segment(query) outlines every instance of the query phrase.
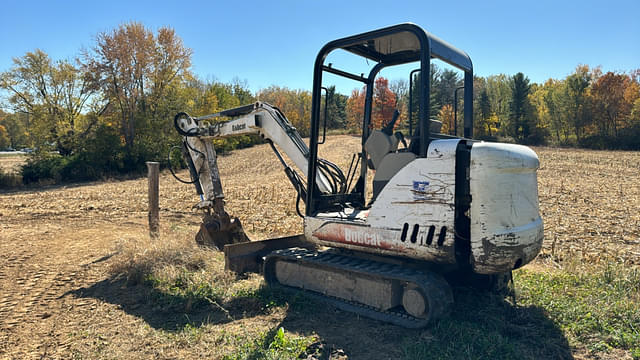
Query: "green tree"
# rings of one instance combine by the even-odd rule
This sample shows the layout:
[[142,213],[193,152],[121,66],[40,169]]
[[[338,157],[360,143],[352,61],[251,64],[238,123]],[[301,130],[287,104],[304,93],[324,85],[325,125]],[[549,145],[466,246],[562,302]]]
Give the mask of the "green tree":
[[347,115],[346,116],[347,97],[336,92],[335,86],[331,86],[327,88],[327,92],[323,99],[326,101],[326,107],[328,115],[324,113],[324,103],[322,110],[322,116],[323,120],[327,115],[327,127],[333,129],[341,129],[346,127]]
[[[489,124],[489,120],[490,120],[492,116],[491,109],[491,105],[488,94],[486,89],[483,89],[479,96],[477,103],[478,103],[478,113],[479,117],[476,118],[477,125],[479,125],[474,127],[482,131],[482,133],[477,135],[486,135],[490,137],[495,136],[495,124]],[[497,120],[497,117],[493,118]]]
[[563,108],[568,117],[568,123],[572,128],[577,140],[580,141],[582,135],[586,126],[591,122],[591,115],[589,89],[591,84],[592,76],[587,65],[579,65],[576,69],[574,73],[568,76],[565,81],[564,93],[561,100]]
[[527,116],[527,111],[530,105],[528,97],[530,89],[529,79],[525,77],[523,73],[519,72],[511,78],[511,99],[509,104],[511,125],[510,123],[510,134],[517,140],[521,142],[529,136],[530,130],[530,125]]
[[245,105],[250,103],[255,102],[255,98],[249,89],[246,81],[242,81],[237,77],[232,80],[232,91],[234,96],[238,99],[240,104]]
[[[438,84],[441,71],[437,65],[431,62],[430,67],[430,93],[429,104],[430,108],[429,113],[429,118],[437,118],[442,105],[439,94],[439,86]],[[412,89],[411,88],[412,96],[407,102],[407,107],[411,103],[412,110],[411,119],[413,128],[416,129],[416,125],[420,111],[420,104],[421,90],[419,85],[421,81],[421,72],[418,72],[413,75],[413,79],[411,83]],[[409,116],[408,109],[407,110],[407,116]]]
[[483,90],[481,94],[480,93],[479,104],[479,108],[482,119],[485,119],[491,116],[491,105],[488,94],[486,90]]
[[54,143],[59,151],[64,154],[69,154],[74,150],[77,133],[91,127],[80,123],[85,106],[95,89],[91,87],[84,73],[66,60],[53,62],[44,51],[37,49],[32,52],[28,52],[22,57],[13,59],[13,66],[10,70],[0,74],[0,88],[7,90],[10,94],[9,103],[12,107],[14,112],[28,114],[30,119],[30,130],[36,143],[41,146]]
[[15,149],[28,145],[27,126],[28,114],[20,113],[7,114],[7,113],[0,112],[0,124],[4,127],[7,132],[7,135],[9,139],[9,146]]
[[486,87],[491,105],[492,112],[497,116],[498,120],[496,126],[503,135],[509,135],[504,131],[509,128],[510,122],[509,118],[510,116],[510,106],[512,93],[510,85],[510,78],[503,74],[493,75],[486,78]]
[[433,94],[434,92],[435,101],[442,106],[449,104],[453,106],[454,98],[454,92],[456,88],[462,86],[462,81],[457,72],[449,69],[445,69],[440,72],[439,76],[434,77],[432,86],[431,87]]
[[563,109],[562,99],[566,83],[562,80],[548,79],[541,88],[542,104],[546,109],[546,113],[550,130],[555,136],[555,141],[559,144],[563,142],[567,142],[569,134],[569,127],[567,114]]
[[640,97],[638,97],[634,102],[632,109],[630,113],[630,122],[632,126],[639,126],[640,124]]
[[0,125],[0,150],[7,148],[11,143],[8,133],[6,129],[3,125]]

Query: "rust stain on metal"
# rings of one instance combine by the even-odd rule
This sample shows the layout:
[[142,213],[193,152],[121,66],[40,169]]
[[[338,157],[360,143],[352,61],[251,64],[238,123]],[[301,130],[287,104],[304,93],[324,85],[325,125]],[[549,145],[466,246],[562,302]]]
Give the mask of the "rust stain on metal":
[[372,248],[377,248],[387,250],[401,251],[403,252],[407,250],[405,247],[393,243],[390,238],[396,235],[395,232],[363,226],[345,224],[329,223],[322,226],[313,232],[313,236],[321,240],[335,242],[343,243]]

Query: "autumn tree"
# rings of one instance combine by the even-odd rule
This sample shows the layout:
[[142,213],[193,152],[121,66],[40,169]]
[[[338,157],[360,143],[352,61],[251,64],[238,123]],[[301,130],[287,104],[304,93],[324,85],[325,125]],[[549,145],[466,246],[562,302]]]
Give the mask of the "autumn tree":
[[42,50],[37,49],[32,52],[28,52],[22,57],[13,59],[13,66],[10,70],[0,74],[0,88],[7,90],[10,95],[8,100],[14,112],[28,114],[30,121],[30,130],[33,134],[35,142],[41,146],[53,143],[62,154],[69,154],[74,150],[77,131],[85,132],[92,126],[79,123],[87,101],[95,91],[88,80],[85,73],[66,60],[54,61]]
[[347,125],[348,129],[353,130],[362,131],[362,126],[364,117],[364,113],[365,95],[366,91],[364,87],[362,90],[356,89],[352,90],[351,96],[347,100],[346,112],[347,118]]
[[625,97],[626,90],[630,87],[632,82],[629,76],[619,73],[608,72],[597,79],[592,86],[591,93],[594,103],[594,109],[598,119],[597,124],[601,135],[609,135],[618,136],[619,128],[624,125],[623,121],[630,115],[633,103],[629,96]]
[[192,51],[185,46],[172,28],[162,27],[155,34],[139,22],[130,22],[119,26],[113,30],[99,33],[94,47],[83,54],[83,67],[91,75],[94,86],[100,90],[105,101],[113,107],[120,123],[120,130],[128,149],[132,148],[137,135],[136,130],[140,122],[165,122],[169,112],[164,101],[171,89],[189,72]]
[[286,87],[281,87],[273,85],[265,89],[260,90],[257,94],[257,99],[261,101],[266,102],[279,108],[285,115],[292,124],[299,131],[302,136],[308,136],[310,132],[311,98],[311,92],[304,90],[293,90]]
[[387,79],[383,77],[378,77],[375,82],[373,93],[372,115],[371,124],[372,128],[379,129],[383,127],[392,120],[393,114],[396,109],[396,99],[394,93],[389,88],[389,83]]
[[442,126],[441,133],[448,133],[453,128],[454,124],[454,110],[452,104],[445,104],[441,109],[438,115],[438,120],[442,122]]
[[631,110],[628,117],[628,126],[633,127],[640,127],[640,68],[637,72],[639,76],[635,77],[632,74],[630,77],[632,80],[630,85],[625,92],[625,99],[631,104]]

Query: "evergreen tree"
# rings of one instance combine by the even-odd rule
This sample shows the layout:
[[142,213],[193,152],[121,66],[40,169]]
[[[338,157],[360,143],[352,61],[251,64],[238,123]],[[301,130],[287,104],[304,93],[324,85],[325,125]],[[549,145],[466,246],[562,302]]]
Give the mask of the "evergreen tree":
[[[327,101],[326,106],[328,116],[327,118],[327,127],[332,129],[345,128],[346,126],[346,121],[347,117],[346,113],[347,101],[348,98],[345,96],[336,92],[335,86],[331,86],[327,88],[327,93],[325,101]],[[322,110],[323,114],[323,119],[325,115],[324,113],[324,106]]]
[[522,142],[530,135],[530,125],[527,120],[527,110],[529,107],[529,102],[528,98],[530,87],[529,80],[523,73],[519,72],[511,78],[511,101],[509,105],[511,125],[510,128],[510,133],[517,141]]
[[479,97],[478,103],[480,115],[480,119],[478,119],[482,125],[481,129],[489,136],[493,136],[492,130],[492,126],[488,122],[491,117],[491,105],[487,91],[483,89]]

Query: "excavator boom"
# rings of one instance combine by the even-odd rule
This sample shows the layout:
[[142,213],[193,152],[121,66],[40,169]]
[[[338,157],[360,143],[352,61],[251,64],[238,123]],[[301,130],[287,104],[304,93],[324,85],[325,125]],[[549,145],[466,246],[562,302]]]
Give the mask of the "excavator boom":
[[[211,139],[221,139],[234,136],[253,134],[258,134],[271,144],[273,150],[284,167],[285,172],[303,201],[306,197],[306,188],[305,183],[295,170],[288,165],[280,154],[274,143],[287,155],[299,170],[305,173],[308,167],[309,149],[298,132],[279,109],[263,102],[256,103],[200,117],[192,117],[183,112],[176,115],[174,119],[174,125],[179,134],[183,135],[183,155],[187,163],[198,194],[202,198],[194,207],[204,211],[203,222],[196,239],[201,244],[213,245],[221,251],[226,244],[242,243],[249,241],[241,226],[239,219],[229,216],[224,209],[224,195],[217,162],[217,154]],[[322,193],[344,192],[346,180],[337,166],[330,166],[317,173],[315,184]],[[338,172],[338,177],[330,176],[327,171]]]

